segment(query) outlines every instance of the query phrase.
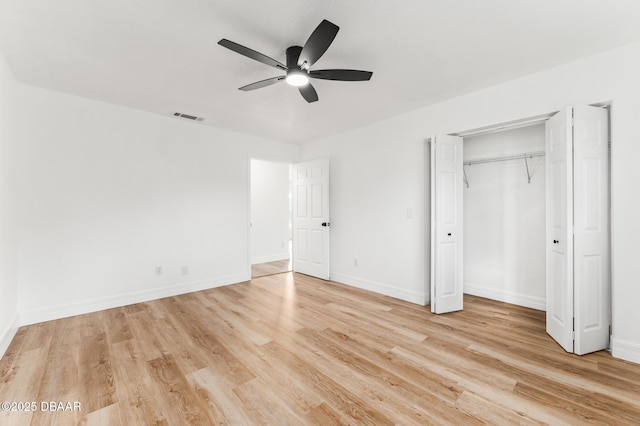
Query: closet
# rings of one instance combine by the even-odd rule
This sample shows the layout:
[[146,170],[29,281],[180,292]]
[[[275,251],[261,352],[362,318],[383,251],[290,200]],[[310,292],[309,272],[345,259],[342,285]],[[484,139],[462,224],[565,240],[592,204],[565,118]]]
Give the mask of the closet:
[[463,292],[545,310],[547,315],[547,332],[567,351],[582,354],[608,347],[610,315],[609,194],[608,113],[605,108],[580,106],[565,109],[543,118],[535,125],[488,134],[466,136],[438,135],[431,138],[431,310],[437,314],[463,309]]
[[463,253],[463,287],[465,293],[541,310],[545,310],[545,214],[545,127],[543,122],[534,125],[463,138],[464,153],[463,174],[463,226],[464,230]]

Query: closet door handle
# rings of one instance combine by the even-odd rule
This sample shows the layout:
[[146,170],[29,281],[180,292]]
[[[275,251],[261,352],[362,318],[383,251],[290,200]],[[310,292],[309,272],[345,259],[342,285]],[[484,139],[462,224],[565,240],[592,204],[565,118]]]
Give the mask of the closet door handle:
[[559,240],[555,240],[554,238],[553,242],[554,244],[558,244],[559,242]]
[[453,234],[449,233],[446,235],[450,236]]

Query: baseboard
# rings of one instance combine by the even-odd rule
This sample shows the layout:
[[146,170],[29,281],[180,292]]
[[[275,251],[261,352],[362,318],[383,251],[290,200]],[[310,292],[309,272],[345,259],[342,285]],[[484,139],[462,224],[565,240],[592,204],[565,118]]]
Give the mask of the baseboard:
[[290,256],[289,252],[284,252],[282,253],[264,256],[251,257],[251,263],[252,265],[257,264],[278,261],[283,260],[287,260],[291,257]]
[[640,344],[635,343],[626,341],[612,337],[611,340],[611,349],[613,357],[640,364]]
[[513,304],[539,310],[546,311],[546,300],[543,298],[525,295],[510,291],[502,290],[498,290],[484,286],[465,282],[463,285],[464,293],[476,296]]
[[390,285],[356,277],[340,273],[331,272],[331,280],[358,288],[378,293],[409,302],[425,306],[429,296],[426,294],[397,288]]
[[0,360],[3,356],[14,338],[19,327],[19,318],[17,314],[16,314],[5,329],[0,332]]
[[26,325],[109,309],[187,293],[218,287],[250,280],[250,274],[245,273],[234,275],[205,280],[174,284],[169,286],[141,291],[127,293],[95,299],[81,301],[43,308],[27,310],[20,312],[19,321],[20,325]]

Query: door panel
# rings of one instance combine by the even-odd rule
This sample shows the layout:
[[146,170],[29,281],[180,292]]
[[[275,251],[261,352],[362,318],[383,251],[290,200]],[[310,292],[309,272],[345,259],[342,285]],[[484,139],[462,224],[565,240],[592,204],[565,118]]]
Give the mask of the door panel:
[[607,348],[609,344],[610,303],[609,209],[608,112],[602,108],[583,106],[575,106],[574,111],[574,234],[575,282],[575,354],[583,354]]
[[546,184],[547,234],[546,325],[547,333],[552,337],[568,352],[573,352],[573,211],[572,144],[572,109],[568,108],[559,112],[546,122]]
[[329,267],[330,252],[329,241],[329,161],[325,158],[305,162],[294,165],[294,171],[293,229],[293,270],[302,273],[323,279],[330,279]]
[[311,186],[311,192],[312,200],[311,204],[312,210],[312,216],[315,220],[319,218],[322,219],[324,215],[323,200],[323,183],[316,183]]
[[448,135],[439,135],[432,138],[431,143],[431,212],[432,216],[431,251],[431,311],[439,314],[463,309],[463,216],[462,193],[463,175],[462,138]]
[[295,242],[295,251],[294,262],[305,263],[309,261],[308,254],[308,241],[309,229],[300,227],[296,229],[294,236],[298,238],[294,238]]
[[297,211],[298,217],[307,217],[307,206],[308,204],[307,199],[307,195],[308,189],[307,185],[300,184],[300,185],[296,187],[296,194],[297,196],[295,204],[297,207]]
[[324,264],[324,246],[323,242],[324,236],[324,231],[315,229],[311,231],[311,245],[310,243],[311,251],[311,256],[310,256],[312,263],[316,265],[320,265]]
[[442,296],[451,296],[455,295],[456,289],[456,281],[455,276],[456,270],[456,243],[444,242],[440,246],[441,251],[439,268],[442,286],[441,293]]

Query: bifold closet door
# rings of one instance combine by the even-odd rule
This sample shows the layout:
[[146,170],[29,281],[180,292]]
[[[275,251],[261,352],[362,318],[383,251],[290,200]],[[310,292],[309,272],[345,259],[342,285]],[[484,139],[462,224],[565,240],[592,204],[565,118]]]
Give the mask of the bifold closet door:
[[431,311],[438,314],[456,311],[463,309],[463,189],[463,157],[462,138],[448,135],[438,135],[431,138],[431,303]]
[[545,123],[546,141],[546,235],[547,240],[546,261],[546,330],[566,351],[573,352],[573,300],[574,296],[573,273],[573,155],[572,109],[568,108],[560,111]]
[[609,343],[610,305],[609,207],[608,114],[604,108],[579,106],[561,111],[546,122],[547,176],[547,313],[547,331],[566,351],[583,354],[607,348]]
[[580,355],[604,349],[609,346],[610,336],[610,316],[611,303],[609,231],[610,227],[609,202],[609,182],[608,111],[602,108],[577,105],[574,109],[574,191],[574,300],[575,334],[574,352]]

